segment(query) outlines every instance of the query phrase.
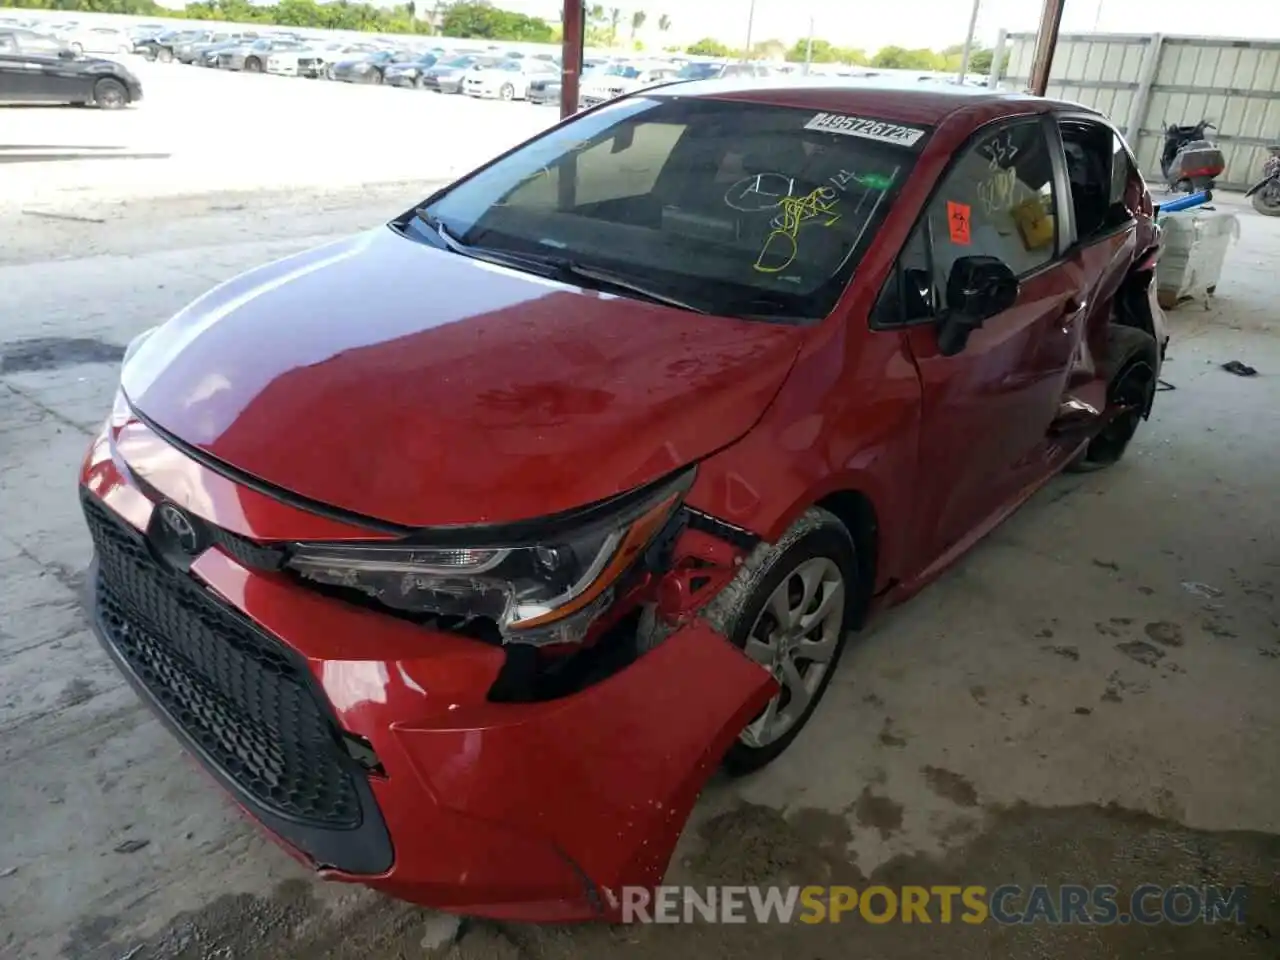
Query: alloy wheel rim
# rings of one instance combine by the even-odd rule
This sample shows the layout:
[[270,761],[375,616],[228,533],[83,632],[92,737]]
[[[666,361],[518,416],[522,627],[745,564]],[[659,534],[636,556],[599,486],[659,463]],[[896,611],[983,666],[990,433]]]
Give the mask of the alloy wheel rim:
[[843,573],[831,558],[817,557],[802,561],[774,588],[748,633],[744,653],[769,670],[781,687],[777,694],[743,731],[739,739],[749,747],[762,748],[776,742],[793,729],[808,709],[834,658],[843,628],[846,588]]

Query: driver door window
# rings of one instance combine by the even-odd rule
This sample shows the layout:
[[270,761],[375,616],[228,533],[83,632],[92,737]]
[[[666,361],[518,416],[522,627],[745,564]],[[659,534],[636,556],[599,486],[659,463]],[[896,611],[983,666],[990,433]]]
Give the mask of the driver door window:
[[933,266],[937,288],[943,291],[952,266],[959,257],[982,255],[996,257],[1020,277],[1047,265],[1056,255],[1057,232],[1052,155],[1044,127],[1038,119],[1009,123],[982,135],[962,153],[930,203],[927,213],[932,238]]

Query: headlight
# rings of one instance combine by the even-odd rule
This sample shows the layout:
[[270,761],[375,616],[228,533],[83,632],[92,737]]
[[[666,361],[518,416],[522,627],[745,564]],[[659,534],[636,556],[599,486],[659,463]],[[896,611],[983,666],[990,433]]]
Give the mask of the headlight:
[[619,507],[602,507],[603,515],[589,517],[576,528],[535,540],[496,542],[477,533],[474,543],[467,543],[460,529],[447,544],[295,544],[285,566],[305,578],[323,584],[358,590],[395,610],[493,621],[506,642],[539,645],[581,642],[593,622],[611,606],[620,580],[670,520],[695,476],[692,468],[670,480],[625,498]]

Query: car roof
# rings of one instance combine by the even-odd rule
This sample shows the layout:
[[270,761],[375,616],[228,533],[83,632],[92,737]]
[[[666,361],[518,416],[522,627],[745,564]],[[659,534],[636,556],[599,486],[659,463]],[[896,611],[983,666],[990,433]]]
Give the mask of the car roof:
[[1008,104],[1010,114],[1034,113],[1057,107],[1081,110],[1079,105],[1017,93],[942,81],[932,82],[883,76],[859,77],[821,77],[797,78],[784,76],[775,78],[747,77],[735,79],[699,80],[664,85],[644,91],[640,96],[670,96],[730,99],[834,113],[864,113],[876,119],[898,120],[934,125],[963,107],[980,104]]

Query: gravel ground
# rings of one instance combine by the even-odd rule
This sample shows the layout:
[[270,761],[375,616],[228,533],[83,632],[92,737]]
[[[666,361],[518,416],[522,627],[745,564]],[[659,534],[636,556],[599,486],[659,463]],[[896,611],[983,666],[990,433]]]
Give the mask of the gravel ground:
[[[1280,350],[1273,305],[1280,225],[1242,210],[1242,236],[1212,303],[1176,310],[1169,382],[1128,460],[1112,472],[1057,480],[923,595],[880,621],[850,649],[816,719],[784,758],[751,779],[708,786],[672,864],[672,880],[696,883],[1115,883],[1242,883],[1252,886],[1246,925],[1072,927],[967,925],[684,926],[539,928],[455,921],[350,887],[319,884],[242,819],[136,701],[89,636],[78,598],[89,548],[73,492],[76,467],[91,431],[108,407],[122,344],[212,284],[257,263],[381,221],[430,189],[420,173],[410,185],[367,187],[350,178],[307,192],[219,192],[163,200],[164,188],[84,197],[79,221],[0,209],[0,714],[0,956],[78,960],[166,958],[580,958],[608,952],[636,958],[914,957],[1274,957],[1280,929],[1280,771],[1274,746],[1280,733],[1280,555],[1276,552]],[[1239,379],[1218,366],[1230,358],[1250,362],[1262,375]],[[353,95],[424,97],[411,91],[354,90]],[[270,84],[270,77],[206,79]]]

